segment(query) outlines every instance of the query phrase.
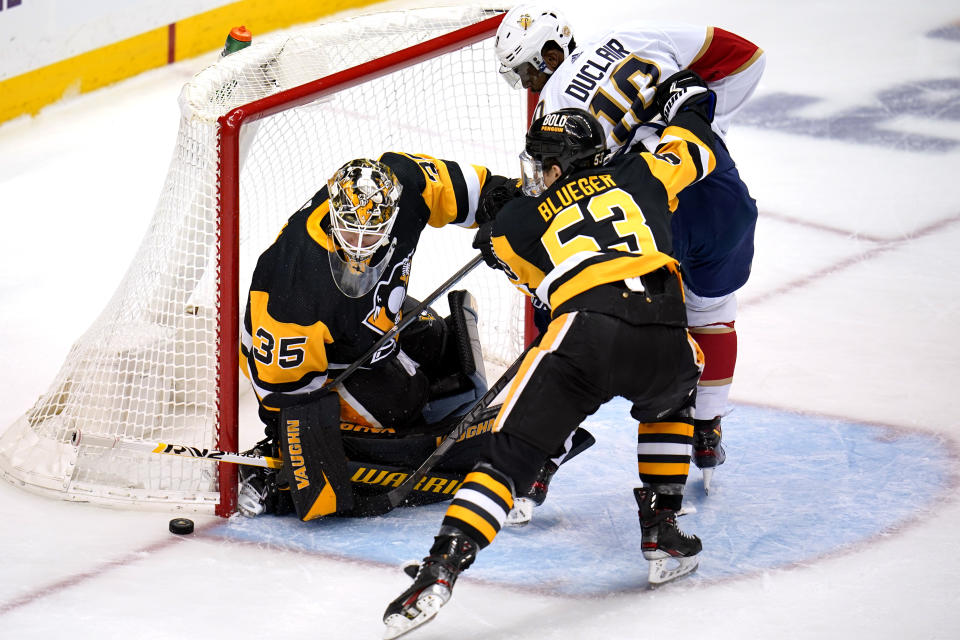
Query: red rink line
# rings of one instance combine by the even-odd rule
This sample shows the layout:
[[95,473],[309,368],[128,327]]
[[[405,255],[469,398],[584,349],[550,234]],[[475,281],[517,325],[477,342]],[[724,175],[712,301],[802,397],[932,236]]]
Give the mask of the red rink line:
[[960,222],[960,214],[937,221],[899,238],[885,239],[852,234],[848,231],[768,213],[762,213],[761,216],[809,228],[878,243],[877,246],[834,263],[768,291],[752,296],[743,298],[740,302],[741,306],[760,304],[813,283],[821,280],[826,276],[831,275],[905,245],[912,241],[928,237],[936,234],[944,229]]
[[759,214],[762,219],[769,219],[784,223],[791,224],[815,230],[822,231],[835,235],[847,238],[860,239],[868,241],[880,243],[890,241],[891,239],[878,236],[870,236],[857,233],[853,233],[848,230],[827,225],[812,222],[799,218],[764,211]]
[[[172,534],[147,546],[127,553],[119,558],[109,560],[94,568],[67,577],[63,579],[35,589],[17,597],[8,602],[0,603],[0,616],[31,604],[36,601],[55,595],[79,584],[98,577],[114,569],[131,565],[146,558],[148,553],[164,550],[176,544],[186,542],[190,535],[180,536]],[[196,528],[194,535],[201,533],[222,523],[215,521]]]

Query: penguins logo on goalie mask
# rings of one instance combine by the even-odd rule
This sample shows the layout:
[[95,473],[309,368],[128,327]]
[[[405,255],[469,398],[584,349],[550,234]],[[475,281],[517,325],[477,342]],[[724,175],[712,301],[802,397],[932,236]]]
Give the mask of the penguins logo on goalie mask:
[[[368,159],[355,159],[343,165],[328,181],[331,229],[338,251],[330,252],[330,261],[335,281],[342,292],[350,297],[362,297],[376,284],[387,265],[396,243],[391,241],[390,233],[394,224],[402,188],[392,170],[381,162]],[[380,249],[389,244],[389,248],[374,265],[370,261]]]
[[567,21],[559,12],[548,10],[532,5],[520,5],[510,10],[504,17],[496,33],[495,53],[500,63],[500,74],[514,89],[522,86],[527,63],[534,69],[547,74],[552,73],[545,63],[542,53],[543,46],[548,42],[553,41],[564,51],[565,55],[570,53],[570,46],[573,40],[572,29]]
[[601,165],[607,157],[605,135],[601,125],[594,116],[585,110],[574,108],[564,108],[535,119],[527,132],[524,152],[520,155],[523,193],[530,196],[540,195],[546,188],[543,177],[544,166],[558,165],[563,176],[573,170]]

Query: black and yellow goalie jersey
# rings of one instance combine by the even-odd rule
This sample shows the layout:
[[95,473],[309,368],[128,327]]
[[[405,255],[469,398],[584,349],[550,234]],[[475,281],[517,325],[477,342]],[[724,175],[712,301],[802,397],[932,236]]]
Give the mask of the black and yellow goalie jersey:
[[[241,367],[251,381],[262,408],[268,411],[306,402],[325,385],[329,374],[354,362],[399,320],[398,316],[405,296],[413,257],[421,234],[428,224],[437,228],[449,224],[473,227],[480,190],[490,176],[487,169],[423,156],[389,152],[378,159],[393,170],[402,188],[391,236],[396,241],[379,282],[368,292],[357,299],[345,296],[334,281],[328,253],[335,250],[330,227],[327,185],[289,219],[275,242],[260,256],[252,278],[241,338]],[[387,342],[370,360],[373,367],[396,354],[396,339]],[[383,254],[378,252],[371,260],[377,264]],[[378,251],[391,251],[389,244]]]
[[671,255],[670,215],[676,208],[680,191],[714,169],[713,136],[706,121],[694,114],[682,114],[664,130],[656,153],[629,153],[615,157],[602,166],[579,170],[562,177],[537,198],[520,198],[510,201],[497,216],[491,234],[491,245],[511,280],[520,290],[555,310],[566,302],[594,287],[638,277],[664,267],[678,272],[677,262]]

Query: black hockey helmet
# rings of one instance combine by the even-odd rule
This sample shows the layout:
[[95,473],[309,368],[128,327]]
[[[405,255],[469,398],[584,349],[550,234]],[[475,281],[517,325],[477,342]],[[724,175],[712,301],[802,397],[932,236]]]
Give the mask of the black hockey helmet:
[[524,192],[528,195],[537,195],[538,186],[542,192],[542,170],[544,166],[559,165],[563,176],[575,169],[601,165],[607,154],[604,131],[595,117],[585,110],[574,108],[563,108],[534,120],[526,135],[525,151],[521,156],[521,165],[524,181]]

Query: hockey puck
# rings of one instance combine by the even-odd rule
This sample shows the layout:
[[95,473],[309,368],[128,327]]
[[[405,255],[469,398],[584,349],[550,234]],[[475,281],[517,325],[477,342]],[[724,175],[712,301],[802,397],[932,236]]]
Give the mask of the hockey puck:
[[169,521],[169,531],[175,534],[182,535],[189,534],[194,531],[194,523],[192,520],[185,518],[175,518]]

